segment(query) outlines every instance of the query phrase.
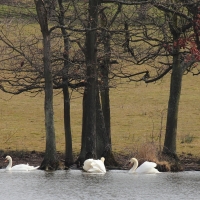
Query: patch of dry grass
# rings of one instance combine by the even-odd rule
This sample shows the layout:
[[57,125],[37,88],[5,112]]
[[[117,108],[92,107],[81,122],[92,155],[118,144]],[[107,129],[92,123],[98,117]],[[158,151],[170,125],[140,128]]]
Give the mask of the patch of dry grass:
[[[120,85],[115,89],[111,89],[111,115],[112,147],[115,152],[128,155],[134,158],[139,146],[151,142],[153,142],[158,147],[163,145],[165,130],[166,116],[166,112],[168,101],[170,75],[162,80],[154,84],[136,83],[128,83]],[[0,91],[0,149],[7,150],[44,151],[45,147],[44,107],[43,105],[44,99],[43,93],[31,98],[28,94],[21,94],[13,97]],[[199,100],[200,88],[199,89],[200,82],[199,78],[188,75],[184,76],[179,110],[179,114],[177,142],[177,149],[178,153],[190,153],[194,155],[198,155],[200,151],[199,141],[200,143],[199,132],[200,118],[199,114],[200,108]],[[72,93],[71,106],[73,145],[74,152],[78,153],[80,149],[82,118],[82,101],[81,94]],[[63,100],[62,93],[55,92],[54,101],[55,123],[57,150],[64,153],[64,139],[63,116]],[[182,138],[186,135],[192,135],[193,139],[190,143],[182,142]],[[153,149],[148,150],[153,153]]]

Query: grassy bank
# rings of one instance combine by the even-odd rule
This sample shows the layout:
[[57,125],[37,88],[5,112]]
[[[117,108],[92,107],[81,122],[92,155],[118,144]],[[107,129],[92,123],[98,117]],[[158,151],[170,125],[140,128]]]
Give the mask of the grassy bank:
[[[154,84],[136,83],[124,83],[116,88],[111,89],[111,117],[112,145],[115,152],[127,154],[136,150],[143,144],[147,142],[154,142],[156,146],[162,148],[165,131],[166,115],[169,92],[169,84],[170,76]],[[22,94],[15,96],[11,96],[0,91],[0,149],[6,150],[44,151],[45,147],[44,109],[43,103],[44,99],[43,94],[38,94],[36,97],[29,94]],[[199,77],[195,77],[188,75],[183,78],[182,92],[179,110],[179,114],[177,144],[177,149],[178,153],[184,153],[198,155],[200,151],[199,142],[200,142],[199,133],[199,128],[200,118],[199,114],[200,106],[199,101],[200,87],[199,89],[200,82]],[[73,91],[71,101],[72,130],[73,138],[73,146],[74,152],[78,153],[80,149],[81,135],[82,103],[82,96]],[[64,153],[64,139],[63,116],[63,101],[62,94],[55,90],[54,102],[55,122],[57,150]]]

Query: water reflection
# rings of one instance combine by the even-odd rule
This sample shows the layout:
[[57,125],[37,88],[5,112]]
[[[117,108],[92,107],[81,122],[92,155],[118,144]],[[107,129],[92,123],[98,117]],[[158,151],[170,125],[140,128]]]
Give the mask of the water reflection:
[[200,198],[200,193],[199,189],[200,181],[200,172],[163,173],[159,174],[130,174],[126,171],[120,171],[114,170],[109,171],[105,174],[88,174],[78,170],[61,171],[51,172],[45,172],[40,170],[28,172],[8,172],[0,169],[0,194],[2,200],[28,200],[47,200],[56,199],[91,200],[100,199],[109,200],[115,199],[138,200],[154,200],[159,199],[166,200],[177,199],[175,200],[195,199],[195,200]]

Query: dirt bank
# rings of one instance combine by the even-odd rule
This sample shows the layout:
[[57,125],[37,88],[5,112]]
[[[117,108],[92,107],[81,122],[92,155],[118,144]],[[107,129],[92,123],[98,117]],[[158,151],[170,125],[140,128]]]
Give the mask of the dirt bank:
[[[1,155],[0,160],[1,160],[0,164],[0,168],[5,168],[7,164],[8,163],[4,163],[4,157],[9,154],[13,159],[13,165],[20,164],[24,163],[24,164],[28,163],[31,165],[36,166],[40,165],[43,159],[44,155],[44,153],[40,152],[34,152],[36,151],[30,152],[16,152],[10,151],[12,152],[6,152],[6,153],[2,151],[0,155]],[[190,154],[189,155],[184,154],[179,156],[181,163],[183,167],[183,170],[188,171],[192,171],[192,170],[196,171],[200,171],[200,158],[194,156]],[[64,160],[64,156],[63,154],[58,152],[58,156],[60,160]],[[127,158],[126,156],[125,158],[121,155],[122,158],[119,160],[126,160]]]

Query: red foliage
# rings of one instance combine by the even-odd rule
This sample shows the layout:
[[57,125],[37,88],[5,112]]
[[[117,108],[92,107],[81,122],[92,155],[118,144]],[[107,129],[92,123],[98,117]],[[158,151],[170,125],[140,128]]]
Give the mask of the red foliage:
[[[185,34],[184,36],[179,38],[178,40],[174,41],[173,45],[168,44],[164,44],[163,46],[167,52],[168,51],[170,53],[174,50],[172,49],[178,48],[183,49],[187,49],[188,51],[188,52],[184,57],[184,61],[187,62],[193,59],[197,62],[199,62],[200,60],[200,42],[199,38],[200,34],[200,14],[195,14],[193,17],[193,33],[187,36]],[[200,12],[200,7],[198,9]]]

